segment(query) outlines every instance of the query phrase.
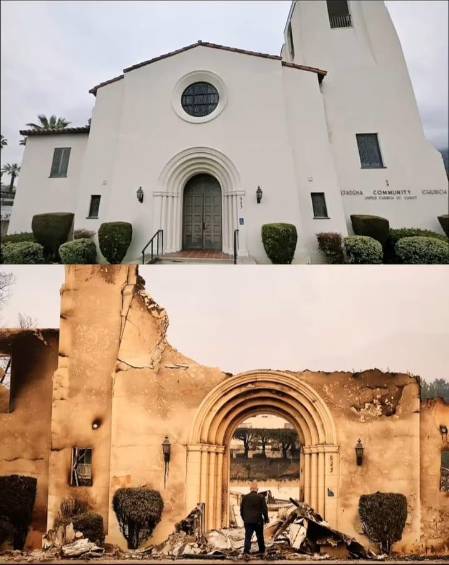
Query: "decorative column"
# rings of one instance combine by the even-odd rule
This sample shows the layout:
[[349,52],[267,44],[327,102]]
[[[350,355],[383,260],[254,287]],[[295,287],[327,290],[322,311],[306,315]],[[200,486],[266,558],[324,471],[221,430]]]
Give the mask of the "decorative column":
[[338,501],[339,493],[338,489],[339,481],[339,447],[336,445],[324,445],[324,471],[325,483],[324,487],[325,499],[325,518],[333,528],[338,528]]
[[310,504],[313,509],[317,510],[318,498],[318,456],[317,449],[314,445],[311,449],[311,489]]
[[224,235],[223,242],[223,250],[225,253],[232,254],[234,245],[234,233],[235,229],[239,229],[239,241],[238,256],[247,256],[246,228],[245,224],[246,220],[244,212],[245,212],[244,204],[245,198],[245,191],[229,191],[224,194],[223,219],[223,231]]
[[311,457],[310,446],[303,446],[304,460],[304,471],[305,475],[304,480],[304,502],[311,505]]
[[187,446],[186,493],[186,513],[189,513],[196,505],[200,500],[201,463],[201,445],[191,445]]
[[317,509],[320,515],[324,517],[325,511],[325,470],[324,466],[325,462],[325,455],[323,446],[318,446],[318,451],[317,455],[318,459],[318,504]]
[[221,529],[223,526],[223,518],[222,514],[223,510],[223,462],[224,446],[216,446],[217,454],[217,464],[216,497],[216,505],[215,520],[214,527],[217,529]]
[[180,233],[181,229],[179,223],[181,219],[180,208],[180,199],[179,195],[172,192],[158,191],[153,193],[153,233],[148,235],[148,239],[153,236],[158,229],[162,229],[164,233],[164,252],[174,252],[180,250]]

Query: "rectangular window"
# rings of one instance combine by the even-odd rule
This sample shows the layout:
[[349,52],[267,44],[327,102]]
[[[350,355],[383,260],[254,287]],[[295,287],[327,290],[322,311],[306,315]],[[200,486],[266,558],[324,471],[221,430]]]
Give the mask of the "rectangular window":
[[294,59],[294,55],[295,55],[293,38],[292,31],[291,23],[289,23],[288,28],[288,42],[290,54],[291,58]]
[[361,168],[384,168],[384,167],[377,134],[356,134],[357,141],[361,164]]
[[319,193],[311,193],[312,203],[313,208],[314,218],[328,218],[327,205],[326,207],[325,194],[321,192]]
[[6,413],[10,412],[10,401],[11,379],[11,356],[6,354],[1,353],[0,356],[0,413]]
[[72,449],[72,460],[71,465],[70,486],[92,486],[93,482],[92,467],[92,448],[75,448]]
[[99,209],[101,197],[100,195],[91,195],[90,205],[89,209],[89,213],[88,217],[91,218],[98,218],[99,213]]
[[69,146],[64,148],[55,148],[54,151],[52,164],[51,168],[50,177],[67,177],[67,172],[71,149]]
[[331,28],[337,28],[352,27],[351,17],[347,0],[328,0],[327,3],[329,18]]
[[446,449],[441,452],[441,458],[440,481],[440,491],[449,493],[449,449]]

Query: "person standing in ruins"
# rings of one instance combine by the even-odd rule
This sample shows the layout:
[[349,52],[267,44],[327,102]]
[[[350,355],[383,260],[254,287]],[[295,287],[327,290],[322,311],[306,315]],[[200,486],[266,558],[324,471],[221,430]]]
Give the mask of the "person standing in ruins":
[[268,510],[264,496],[258,493],[258,486],[256,482],[252,482],[250,486],[250,492],[242,497],[240,508],[240,512],[244,523],[245,530],[244,557],[249,556],[251,548],[251,542],[254,532],[256,535],[260,554],[264,555],[265,551],[264,533],[263,529],[265,524],[269,523]]

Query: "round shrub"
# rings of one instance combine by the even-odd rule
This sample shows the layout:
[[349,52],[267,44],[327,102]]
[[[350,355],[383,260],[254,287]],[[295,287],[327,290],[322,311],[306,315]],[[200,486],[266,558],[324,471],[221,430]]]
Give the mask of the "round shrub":
[[34,215],[32,221],[32,230],[36,241],[44,247],[44,251],[49,260],[58,260],[59,257],[58,252],[60,246],[68,240],[73,226],[74,213],[47,213],[43,214]]
[[449,264],[449,244],[434,238],[428,237],[421,237],[409,237],[399,240],[395,247],[396,254],[400,259],[402,263],[409,264]]
[[137,549],[141,543],[149,537],[160,520],[163,508],[163,501],[159,492],[145,487],[140,487],[136,488],[121,488],[116,491],[113,498],[113,507],[122,532],[128,543],[128,549]]
[[378,216],[370,215],[351,215],[351,221],[354,233],[357,235],[370,237],[378,241],[383,245],[384,245],[388,238],[389,234],[389,223],[387,219]]
[[443,230],[448,238],[449,238],[449,214],[445,214],[447,215],[442,215],[438,217],[439,222]]
[[293,259],[296,247],[298,237],[296,228],[294,225],[285,223],[273,223],[271,224],[266,224],[262,226],[262,240],[266,252],[273,264],[290,264]]
[[86,229],[77,229],[79,230],[75,230],[73,235],[74,239],[83,239],[87,238],[88,239],[94,237],[95,233],[94,231]]
[[100,249],[103,255],[110,264],[119,264],[125,256],[131,242],[132,236],[132,225],[127,222],[110,222],[101,224],[98,235]]
[[32,515],[36,494],[37,478],[18,475],[8,475],[6,476],[0,476],[0,515],[4,521],[9,522],[14,529],[13,538],[13,545],[14,549],[22,549],[25,543],[29,527],[31,523]]
[[3,264],[39,264],[44,263],[44,247],[38,243],[27,241],[17,243],[8,243],[1,246],[1,256]]
[[75,515],[72,519],[74,529],[83,533],[84,537],[89,539],[92,542],[98,544],[103,544],[105,537],[103,519],[101,515],[95,512],[90,511],[82,514]]
[[32,232],[22,232],[18,233],[10,234],[2,236],[2,242],[3,244],[10,243],[16,243],[26,241],[35,241],[34,236]]
[[349,236],[344,238],[344,247],[346,259],[346,262],[352,264],[379,264],[383,262],[383,253],[382,246],[379,241],[367,236]]
[[95,242],[90,239],[78,239],[62,244],[59,249],[59,253],[62,263],[67,264],[95,264],[97,257],[97,250]]
[[397,229],[390,229],[389,237],[384,247],[384,258],[386,263],[399,263],[401,262],[400,258],[396,255],[395,247],[397,242],[401,239],[408,237],[420,236],[421,237],[431,237],[442,241],[449,242],[448,238],[441,234],[428,230],[416,228],[399,228]]
[[344,261],[344,257],[342,245],[342,238],[341,234],[337,233],[318,233],[317,237],[320,250],[323,252],[327,259],[329,264],[342,264]]
[[407,501],[405,496],[401,494],[376,492],[378,493],[367,495],[362,495],[359,500],[359,513],[364,533],[368,536],[372,542],[379,543],[382,552],[389,554],[393,543],[401,539],[407,516]]

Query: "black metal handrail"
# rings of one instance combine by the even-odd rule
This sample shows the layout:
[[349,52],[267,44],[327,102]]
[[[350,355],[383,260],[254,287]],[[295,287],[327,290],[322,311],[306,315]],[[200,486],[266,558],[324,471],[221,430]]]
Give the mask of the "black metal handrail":
[[[163,234],[163,229],[158,229],[142,250],[142,264],[145,264],[145,253],[146,249],[150,246],[150,258],[149,263],[152,263],[163,254],[163,247],[164,243]],[[156,239],[156,254],[154,254],[154,242]],[[161,252],[158,250],[161,249]]]
[[239,229],[235,229],[234,232],[234,261],[233,259],[234,264],[237,264],[237,260],[239,241]]
[[343,28],[352,27],[352,21],[350,13],[345,15],[331,15],[329,16],[330,20],[331,28]]

